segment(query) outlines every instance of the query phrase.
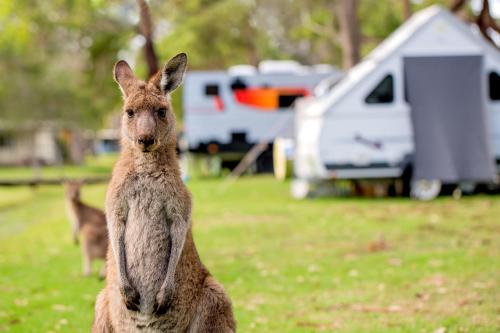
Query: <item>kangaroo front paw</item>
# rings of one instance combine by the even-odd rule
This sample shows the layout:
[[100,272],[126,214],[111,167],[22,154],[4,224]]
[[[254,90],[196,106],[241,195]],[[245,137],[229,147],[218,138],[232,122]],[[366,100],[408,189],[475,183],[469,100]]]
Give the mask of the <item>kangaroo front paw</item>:
[[133,311],[139,311],[140,305],[140,296],[138,292],[131,286],[125,286],[121,289],[121,293],[125,304],[127,309]]
[[153,313],[156,315],[162,315],[166,313],[168,309],[172,306],[173,298],[173,287],[169,288],[169,287],[165,288],[161,288],[158,294],[157,293],[156,301],[154,307]]

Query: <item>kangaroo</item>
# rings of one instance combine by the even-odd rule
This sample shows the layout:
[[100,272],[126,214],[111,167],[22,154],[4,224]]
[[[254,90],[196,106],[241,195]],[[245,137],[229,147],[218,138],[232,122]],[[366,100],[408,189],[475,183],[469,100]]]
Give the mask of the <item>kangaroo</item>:
[[[65,182],[67,211],[72,227],[72,233],[75,244],[78,244],[78,235],[81,234],[82,240],[83,274],[88,277],[91,273],[91,262],[96,259],[101,259],[105,260],[108,246],[108,236],[106,222],[106,218],[104,212],[96,208],[87,205],[80,200],[80,188],[81,184],[78,182]],[[99,276],[104,277],[105,273],[105,266],[104,264]]]
[[146,82],[136,78],[126,61],[119,61],[114,67],[114,77],[122,91],[124,99],[121,136],[122,152],[114,168],[106,199],[106,209],[111,246],[108,253],[106,286],[97,297],[93,327],[93,332],[158,332],[227,333],[236,331],[231,302],[223,288],[210,274],[201,261],[194,243],[191,228],[191,196],[181,179],[175,148],[176,144],[175,118],[171,104],[169,94],[181,84],[187,67],[187,55],[182,53],[169,60],[159,72]]

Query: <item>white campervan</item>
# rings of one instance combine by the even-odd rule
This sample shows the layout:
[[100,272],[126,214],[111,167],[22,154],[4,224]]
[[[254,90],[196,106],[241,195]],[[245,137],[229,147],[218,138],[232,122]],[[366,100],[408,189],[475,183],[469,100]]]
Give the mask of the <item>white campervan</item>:
[[227,71],[192,71],[187,73],[183,90],[184,123],[190,152],[202,154],[217,154],[223,159],[228,156],[238,161],[252,146],[262,141],[272,142],[277,135],[293,135],[293,104],[297,98],[313,95],[314,87],[322,80],[328,77],[339,77],[342,72],[329,65],[304,66],[292,61],[269,61],[260,62],[259,68],[247,65],[234,66]]
[[416,14],[378,47],[362,62],[350,70],[342,80],[319,97],[305,99],[298,103],[295,120],[296,130],[296,147],[294,165],[296,178],[292,187],[294,196],[302,197],[308,194],[311,184],[334,179],[344,179],[403,178],[415,197],[429,200],[437,195],[443,183],[473,182],[478,183],[494,182],[497,176],[500,159],[500,51],[485,40],[474,27],[469,26],[441,7],[432,6]]

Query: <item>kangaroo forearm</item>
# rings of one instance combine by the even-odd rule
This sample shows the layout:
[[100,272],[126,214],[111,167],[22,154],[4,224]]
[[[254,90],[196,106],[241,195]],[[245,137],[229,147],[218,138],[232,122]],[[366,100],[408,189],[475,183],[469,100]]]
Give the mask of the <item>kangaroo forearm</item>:
[[181,256],[185,241],[186,236],[188,229],[188,222],[181,218],[180,216],[173,220],[170,228],[171,244],[171,251],[168,264],[166,276],[162,286],[164,288],[169,285],[173,285],[177,265]]
[[181,255],[182,253],[182,249],[184,245],[184,240],[180,238],[183,237],[179,235],[174,238],[172,238],[172,249],[168,265],[166,277],[164,284],[165,285],[168,281],[173,282],[175,274],[175,271]]
[[114,218],[109,220],[108,227],[109,231],[110,243],[113,251],[113,255],[115,259],[119,281],[122,287],[129,284],[128,278],[126,272],[126,264],[125,235],[125,221],[119,221]]
[[124,229],[123,232],[119,235],[118,242],[118,259],[117,257],[118,270],[119,278],[122,286],[125,286],[130,284],[128,279],[127,270],[126,250],[125,249],[125,240]]

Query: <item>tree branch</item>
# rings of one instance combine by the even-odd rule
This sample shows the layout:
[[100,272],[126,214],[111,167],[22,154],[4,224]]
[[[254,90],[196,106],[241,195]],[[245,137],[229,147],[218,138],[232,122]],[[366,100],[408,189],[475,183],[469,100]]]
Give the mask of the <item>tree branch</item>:
[[144,54],[148,68],[148,77],[151,77],[157,73],[158,69],[158,59],[155,50],[153,40],[153,25],[149,8],[145,0],[137,0],[140,12],[140,16],[139,29],[140,33],[145,39]]

